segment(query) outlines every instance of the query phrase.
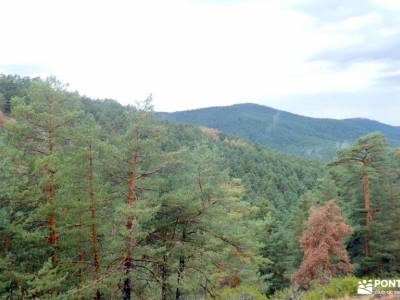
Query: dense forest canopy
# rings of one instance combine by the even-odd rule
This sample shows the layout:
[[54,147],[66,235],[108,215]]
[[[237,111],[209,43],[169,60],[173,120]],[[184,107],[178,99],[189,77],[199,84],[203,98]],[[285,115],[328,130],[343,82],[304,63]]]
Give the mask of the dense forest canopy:
[[[54,78],[45,80],[2,75],[0,79],[1,110],[5,113],[0,138],[0,299],[189,299],[194,297],[212,299],[279,299],[285,289],[291,287],[295,294],[320,283],[334,282],[336,276],[352,274],[359,276],[398,276],[400,272],[400,234],[398,225],[400,212],[400,150],[392,147],[383,134],[376,132],[360,137],[351,145],[340,150],[330,163],[290,156],[227,134],[191,125],[170,123],[158,120],[153,112],[151,96],[135,106],[123,106],[112,100],[94,100],[66,90],[65,86]],[[312,255],[320,245],[316,242],[324,241],[326,251],[319,256]]]

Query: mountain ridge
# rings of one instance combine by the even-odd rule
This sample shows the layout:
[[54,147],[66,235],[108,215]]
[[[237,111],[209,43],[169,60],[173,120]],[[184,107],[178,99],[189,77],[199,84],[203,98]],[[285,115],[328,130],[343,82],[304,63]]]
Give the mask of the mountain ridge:
[[312,119],[323,120],[348,121],[347,120],[353,121],[351,120],[362,120],[374,122],[392,127],[399,128],[400,130],[400,125],[394,125],[373,119],[365,117],[338,118],[320,117],[307,116],[279,109],[274,108],[270,106],[249,102],[242,103],[238,103],[230,105],[220,105],[205,107],[191,109],[172,111],[173,112],[160,111],[155,114],[172,114],[186,112],[191,112],[204,110],[213,109],[232,107],[239,106],[237,107],[250,106],[266,108],[272,110],[276,112],[282,112],[293,115]]
[[365,118],[354,118],[340,119],[308,117],[258,104],[250,103],[241,103],[228,106],[218,106],[175,112],[157,112],[158,119],[171,122],[192,124],[216,129],[222,132],[240,137],[250,141],[266,145],[278,150],[297,155],[322,159],[330,159],[334,157],[336,150],[349,145],[360,136],[375,131],[383,132],[392,146],[400,145],[400,127]]

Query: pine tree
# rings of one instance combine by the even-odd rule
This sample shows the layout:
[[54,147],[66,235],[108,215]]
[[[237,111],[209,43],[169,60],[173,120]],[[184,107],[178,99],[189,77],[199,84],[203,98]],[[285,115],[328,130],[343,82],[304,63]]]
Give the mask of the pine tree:
[[8,75],[0,74],[0,110],[7,115],[11,113],[12,107],[12,97],[27,97],[27,91],[32,81],[37,81],[36,79],[32,79],[28,77],[21,77],[17,75]]
[[[164,169],[168,167],[170,159],[170,154],[161,152],[162,127],[157,124],[152,109],[150,97],[128,116],[128,124],[126,130],[123,134],[114,136],[111,140],[120,147],[109,149],[110,157],[107,167],[108,178],[113,188],[113,193],[117,202],[115,218],[117,222],[116,227],[120,230],[122,240],[112,242],[116,249],[110,250],[115,256],[120,250],[124,253],[122,261],[124,277],[122,287],[123,299],[131,299],[133,292],[139,294],[142,286],[147,284],[146,275],[133,272],[136,266],[140,271],[145,273],[146,267],[146,260],[142,256],[152,249],[142,247],[141,240],[145,238],[145,232],[140,225],[156,211],[155,195],[158,191],[157,175]],[[125,222],[124,229],[121,228],[123,219]],[[120,258],[116,257],[116,261],[120,261]]]
[[294,274],[293,279],[295,283],[304,288],[308,288],[312,280],[320,280],[325,281],[334,276],[341,274],[349,274],[351,270],[350,260],[344,245],[344,235],[351,233],[351,227],[344,223],[339,207],[336,204],[335,200],[330,200],[320,207],[312,207],[310,211],[310,216],[307,222],[307,227],[303,233],[300,242],[300,247],[304,252],[304,256],[302,262],[298,271]]
[[375,252],[363,262],[363,266],[369,273],[377,276],[388,277],[396,276],[399,272],[400,260],[399,252],[400,242],[400,230],[398,225],[400,212],[400,200],[399,161],[394,151],[388,151],[387,156],[387,163],[384,169],[384,176],[379,176],[372,187],[376,189],[374,196],[376,200],[374,207],[374,218],[371,227],[371,247]]
[[68,205],[68,219],[65,220],[69,226],[68,230],[64,230],[64,237],[65,245],[60,245],[71,250],[67,258],[71,261],[71,267],[70,272],[73,276],[78,278],[76,285],[70,292],[80,298],[90,296],[95,299],[101,299],[100,283],[102,274],[101,269],[101,262],[100,241],[99,232],[103,231],[103,227],[107,227],[108,223],[105,219],[100,225],[99,218],[105,217],[103,208],[106,191],[104,187],[104,181],[101,175],[100,159],[99,154],[104,148],[103,144],[99,138],[100,132],[100,128],[96,123],[93,117],[89,115],[81,121],[70,142],[74,144],[75,150],[62,172],[63,177],[69,179],[68,182],[61,191],[63,198],[64,206]]
[[[242,190],[239,184],[231,181],[226,175],[218,170],[220,164],[214,154],[204,147],[201,147],[192,154],[181,152],[179,161],[175,164],[175,168],[161,174],[164,178],[161,190],[159,210],[150,223],[154,230],[148,237],[147,242],[160,249],[152,259],[158,262],[155,272],[159,274],[161,299],[183,299],[184,295],[189,296],[194,293],[199,293],[203,290],[207,293],[211,293],[217,287],[228,285],[237,286],[241,281],[248,282],[255,280],[249,274],[256,274],[258,265],[262,260],[257,256],[260,245],[257,241],[256,236],[264,222],[260,221],[251,222],[248,218],[252,212],[240,198]],[[245,239],[250,230],[254,233],[253,239]]]
[[[372,133],[358,139],[351,147],[338,151],[338,159],[331,164],[333,176],[341,189],[340,193],[345,211],[354,224],[356,229],[351,242],[350,249],[352,256],[359,256],[360,251],[359,246],[363,245],[363,258],[360,260],[361,264],[361,272],[367,272],[368,273],[372,271],[366,264],[370,259],[370,257],[376,254],[375,249],[371,249],[371,239],[374,244],[372,233],[372,226],[375,226],[374,221],[374,214],[380,209],[378,201],[384,187],[381,185],[383,177],[387,176],[387,142],[384,136],[379,133]],[[362,220],[360,217],[360,212],[363,216]]]
[[[95,152],[95,144],[96,134],[92,132],[95,125],[93,121],[89,125],[88,131],[90,131],[86,134],[87,140],[87,145],[88,173],[88,192],[90,201],[91,221],[91,234],[92,246],[93,264],[95,272],[95,278],[97,282],[100,278],[100,254],[99,245],[98,230],[98,226],[97,209],[98,211],[97,197],[95,189],[95,172],[94,168]],[[99,289],[97,289],[95,299],[100,300],[101,298],[101,294]]]
[[[15,98],[12,113],[12,121],[8,123],[5,135],[5,142],[8,148],[8,158],[14,162],[13,171],[15,177],[25,181],[23,189],[12,189],[10,197],[19,205],[24,207],[20,212],[16,211],[17,218],[11,221],[23,232],[29,236],[28,240],[35,240],[37,253],[37,261],[31,272],[36,272],[39,265],[43,265],[42,278],[34,278],[29,284],[34,285],[31,289],[35,295],[45,295],[50,289],[52,294],[56,294],[58,289],[54,284],[61,281],[46,279],[43,269],[50,277],[59,271],[58,264],[58,247],[57,242],[60,232],[57,228],[57,218],[60,212],[59,197],[59,189],[64,185],[64,179],[59,176],[65,157],[69,155],[73,148],[68,142],[74,125],[80,113],[79,100],[76,95],[66,92],[61,84],[52,77],[44,82],[39,81],[32,83],[27,93],[29,101],[25,98]],[[47,239],[48,247],[42,244],[44,218],[48,219],[47,224],[48,235]],[[51,287],[45,290],[45,280]],[[51,263],[51,272],[47,263],[48,258]],[[46,258],[48,248],[50,253]],[[25,219],[21,219],[24,215],[26,211]],[[38,291],[39,286],[44,289]]]

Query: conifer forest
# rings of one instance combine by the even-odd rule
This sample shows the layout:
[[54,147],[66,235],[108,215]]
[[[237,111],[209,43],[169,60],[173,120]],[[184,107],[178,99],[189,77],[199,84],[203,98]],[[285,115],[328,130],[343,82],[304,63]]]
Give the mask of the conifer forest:
[[290,299],[305,298],[313,289],[335,281],[349,295],[357,286],[351,284],[358,278],[388,278],[400,276],[400,150],[391,144],[382,133],[375,131],[359,137],[350,145],[338,150],[334,159],[323,160],[286,154],[263,145],[209,128],[163,120],[153,110],[151,96],[133,106],[123,106],[111,99],[95,100],[70,91],[53,77],[45,79],[0,75],[1,122],[0,127],[0,299]]

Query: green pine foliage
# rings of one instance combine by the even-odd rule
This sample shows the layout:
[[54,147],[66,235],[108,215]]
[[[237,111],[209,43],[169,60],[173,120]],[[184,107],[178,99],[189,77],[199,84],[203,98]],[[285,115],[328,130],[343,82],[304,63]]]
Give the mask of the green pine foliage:
[[[0,136],[0,299],[183,299],[198,297],[221,299],[260,299],[303,294],[291,287],[292,276],[300,266],[303,255],[298,243],[302,235],[311,206],[318,206],[336,198],[346,221],[354,229],[346,245],[356,275],[392,277],[400,275],[400,235],[398,224],[400,212],[400,150],[392,147],[382,134],[374,133],[361,137],[352,145],[339,151],[336,160],[328,165],[320,161],[295,157],[219,132],[190,125],[168,123],[158,119],[153,111],[150,97],[138,105],[125,107],[112,100],[93,100],[68,91],[54,78],[43,80],[1,75],[0,80],[0,97],[6,117]],[[330,297],[351,294],[354,278],[331,279],[330,285],[312,290],[308,297]],[[365,207],[365,182],[368,182],[369,209]],[[369,255],[365,255],[365,237],[368,237]],[[280,134],[289,141],[292,137],[283,130]],[[243,131],[248,124],[242,119]],[[367,210],[371,216],[366,225]],[[351,133],[359,136],[359,130]]]

